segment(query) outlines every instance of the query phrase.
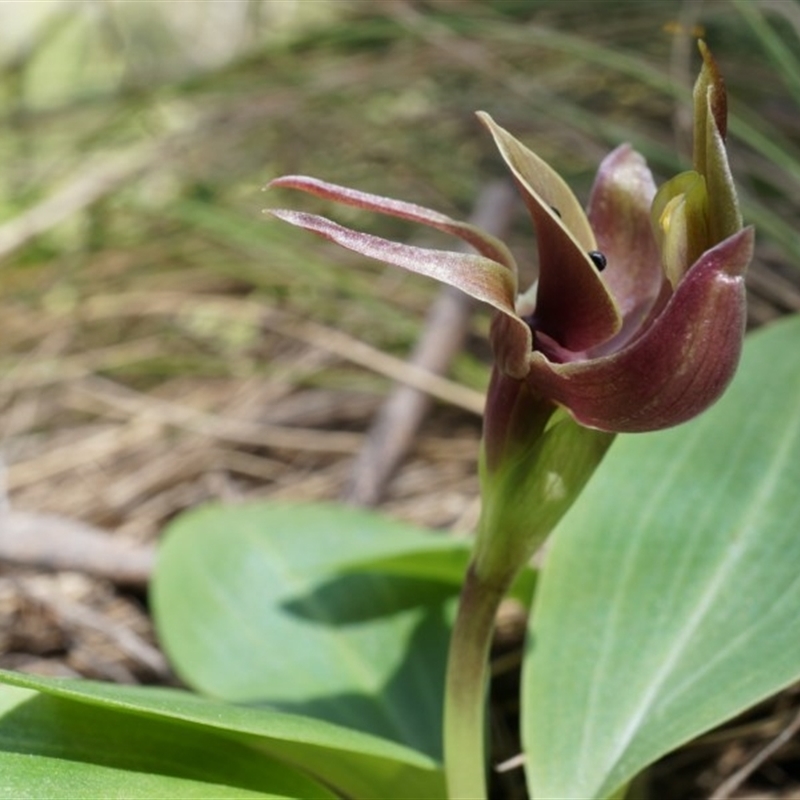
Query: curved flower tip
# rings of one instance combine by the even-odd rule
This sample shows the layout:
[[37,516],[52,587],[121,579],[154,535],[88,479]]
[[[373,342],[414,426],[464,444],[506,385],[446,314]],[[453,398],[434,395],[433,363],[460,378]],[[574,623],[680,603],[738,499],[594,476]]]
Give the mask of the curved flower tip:
[[[414,221],[457,236],[476,249],[478,254],[413,247],[354,231],[320,217],[289,210],[271,211],[274,216],[323,236],[350,249],[455,286],[499,311],[492,325],[491,337],[498,373],[512,380],[525,381],[537,415],[560,404],[582,425],[610,432],[654,430],[678,424],[705,410],[719,396],[737,368],[745,321],[743,274],[753,253],[753,230],[743,228],[725,148],[726,96],[720,72],[704,43],[699,44],[704,63],[694,89],[694,169],[672,178],[657,191],[644,158],[626,144],[616,149],[600,165],[586,215],[569,187],[549,166],[484,113],[478,116],[492,135],[530,213],[537,234],[540,268],[538,283],[518,299],[517,268],[506,246],[487,233],[428,209],[299,176],[278,177],[271,186],[296,189],[345,204]],[[526,429],[518,424],[492,424],[492,403],[487,406],[487,431]],[[525,413],[517,404],[513,414]]]
[[695,171],[704,176],[708,194],[714,201],[708,208],[709,237],[718,242],[742,228],[742,219],[725,148],[725,141],[727,130],[727,96],[723,79],[717,64],[705,43],[701,39],[698,44],[703,60],[701,71],[695,84],[693,95],[694,109],[694,139],[693,158]]

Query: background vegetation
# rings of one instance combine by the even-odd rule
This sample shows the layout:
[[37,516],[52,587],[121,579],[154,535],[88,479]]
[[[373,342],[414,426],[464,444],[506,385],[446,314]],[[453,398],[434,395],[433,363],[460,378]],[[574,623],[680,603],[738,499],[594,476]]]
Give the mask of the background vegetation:
[[[758,227],[758,254],[749,276],[751,324],[758,325],[800,307],[800,8],[796,0],[649,0],[261,0],[234,2],[0,4],[6,39],[0,46],[0,257],[0,434],[10,508],[80,521],[109,531],[125,545],[148,545],[174,513],[204,500],[252,497],[334,498],[342,494],[369,421],[390,386],[391,356],[406,357],[438,287],[354,257],[262,216],[263,206],[314,201],[260,192],[270,178],[295,171],[417,202],[466,218],[483,186],[503,173],[499,158],[472,113],[483,108],[557,167],[584,198],[601,155],[625,139],[644,152],[660,180],[685,167],[690,157],[690,87],[699,64],[694,38],[706,38],[727,77],[731,105],[730,152],[747,219]],[[0,666],[135,681],[169,681],[170,675],[152,645],[143,592],[100,577],[62,571],[49,576],[28,565],[0,567]],[[468,392],[461,406],[438,404],[399,474],[387,489],[386,509],[396,516],[463,532],[476,517],[475,454],[480,422]],[[663,772],[704,796],[780,730],[795,704],[791,693],[747,722],[672,759]],[[469,345],[449,374],[458,386],[480,391],[488,380],[487,315],[476,313]],[[794,790],[792,755],[760,769],[746,796]],[[529,225],[519,208],[509,240],[528,278],[535,276],[535,250]],[[337,209],[338,218],[390,236],[420,239],[421,233],[399,222]],[[505,632],[513,668],[515,618],[511,612]],[[498,706],[498,726],[513,726],[513,709]]]

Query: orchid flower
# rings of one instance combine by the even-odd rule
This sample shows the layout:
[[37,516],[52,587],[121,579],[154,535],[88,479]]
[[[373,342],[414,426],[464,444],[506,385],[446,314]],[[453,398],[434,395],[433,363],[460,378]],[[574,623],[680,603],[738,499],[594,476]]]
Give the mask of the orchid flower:
[[458,288],[496,309],[490,334],[495,360],[485,408],[481,458],[481,515],[450,644],[444,721],[445,767],[449,797],[485,797],[485,690],[491,633],[498,606],[519,570],[554,528],[602,460],[616,432],[640,432],[670,427],[701,413],[719,397],[734,374],[740,355],[746,319],[744,273],[753,252],[753,230],[743,227],[724,144],[727,114],[725,88],[714,60],[701,41],[703,65],[694,89],[694,168],[671,179],[658,190],[643,157],[626,144],[616,149],[600,164],[586,213],[561,176],[483,112],[479,114],[511,172],[536,229],[540,273],[536,284],[520,295],[516,262],[506,246],[488,233],[423,207],[299,176],[278,177],[271,186],[297,189],[344,204],[417,222],[462,238],[477,252],[469,253],[415,247],[345,228],[323,217],[291,210],[272,210],[271,214],[359,253],[434,278]]
[[723,82],[712,56],[701,41],[703,67],[694,89],[694,169],[676,176],[658,190],[643,157],[626,144],[617,148],[602,161],[590,196],[587,214],[560,175],[482,111],[477,115],[490,132],[518,188],[536,229],[539,254],[539,278],[532,288],[519,295],[517,266],[506,245],[486,232],[426,208],[300,176],[285,176],[272,181],[271,186],[297,189],[352,206],[414,221],[462,238],[478,252],[451,252],[417,247],[350,230],[320,216],[289,210],[272,210],[270,214],[362,254],[450,284],[497,309],[490,336],[495,357],[495,382],[523,381],[533,401],[544,400],[564,408],[583,426],[610,432],[637,432],[665,428],[693,418],[714,402],[727,386],[738,364],[746,316],[743,274],[752,256],[753,230],[743,227],[725,150],[726,98]]

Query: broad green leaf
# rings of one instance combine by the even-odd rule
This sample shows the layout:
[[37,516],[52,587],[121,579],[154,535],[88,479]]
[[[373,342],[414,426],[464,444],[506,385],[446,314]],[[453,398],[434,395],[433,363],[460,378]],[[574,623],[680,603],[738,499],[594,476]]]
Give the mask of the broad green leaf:
[[336,798],[335,794],[305,774],[241,743],[202,729],[180,725],[170,720],[147,718],[3,685],[0,691],[0,798],[73,798],[77,797],[162,798]]
[[[472,552],[472,540],[448,537],[431,537],[431,546],[391,556],[366,559],[342,565],[341,569],[346,572],[369,571],[420,578],[432,579],[453,586],[454,591],[460,591]],[[535,588],[537,571],[527,564],[520,572],[509,591],[509,596],[526,606],[530,605]]]
[[468,565],[471,550],[472,540],[447,536],[427,536],[428,541],[418,542],[416,547],[385,555],[356,556],[353,560],[337,564],[337,572],[343,573],[374,572],[392,575],[434,580],[451,586],[456,593],[460,588]]
[[800,319],[792,317],[748,338],[740,371],[725,397],[704,416],[676,430],[621,438],[558,529],[539,583],[523,678],[523,730],[530,790],[534,798],[605,798],[657,758],[800,678],[800,491]]
[[263,503],[243,506],[209,507],[182,516],[169,529],[158,560],[152,591],[154,614],[162,643],[181,677],[200,692],[236,703],[262,705],[324,719],[403,743],[434,757],[439,757],[444,672],[449,633],[449,600],[454,593],[454,585],[430,578],[341,570],[337,566],[369,558],[383,558],[425,548],[433,535],[364,511],[333,505],[283,505]]
[[[45,678],[0,670],[0,683],[38,691],[76,706],[83,704],[113,714],[117,727],[136,726],[138,718],[167,724],[173,737],[199,735],[193,731],[216,736],[222,750],[232,740],[252,748],[249,757],[255,762],[264,756],[270,764],[273,758],[312,771],[317,778],[349,796],[367,798],[394,797],[425,798],[439,796],[443,793],[443,782],[438,765],[422,754],[388,741],[322,721],[262,708],[258,709],[232,705],[179,690],[155,687],[125,686],[91,681]],[[13,708],[21,700],[3,690],[0,694],[0,714]]]

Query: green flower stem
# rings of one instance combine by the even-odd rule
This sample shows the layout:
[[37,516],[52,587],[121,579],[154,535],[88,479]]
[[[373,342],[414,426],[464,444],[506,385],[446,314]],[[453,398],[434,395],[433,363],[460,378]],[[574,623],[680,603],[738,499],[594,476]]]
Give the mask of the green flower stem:
[[464,583],[450,645],[445,694],[444,747],[448,795],[451,800],[486,799],[485,713],[489,653],[497,609],[521,569],[554,528],[597,467],[615,436],[611,434],[583,427],[549,401],[534,396],[526,382],[507,378],[495,369],[487,398],[480,469],[482,509],[472,559]]
[[472,799],[483,800],[487,797],[486,784],[485,722],[489,654],[497,610],[510,585],[511,580],[488,580],[480,576],[473,563],[468,570],[460,598],[458,611],[451,639],[448,663],[445,702],[444,736],[445,769],[449,799],[454,800]]

